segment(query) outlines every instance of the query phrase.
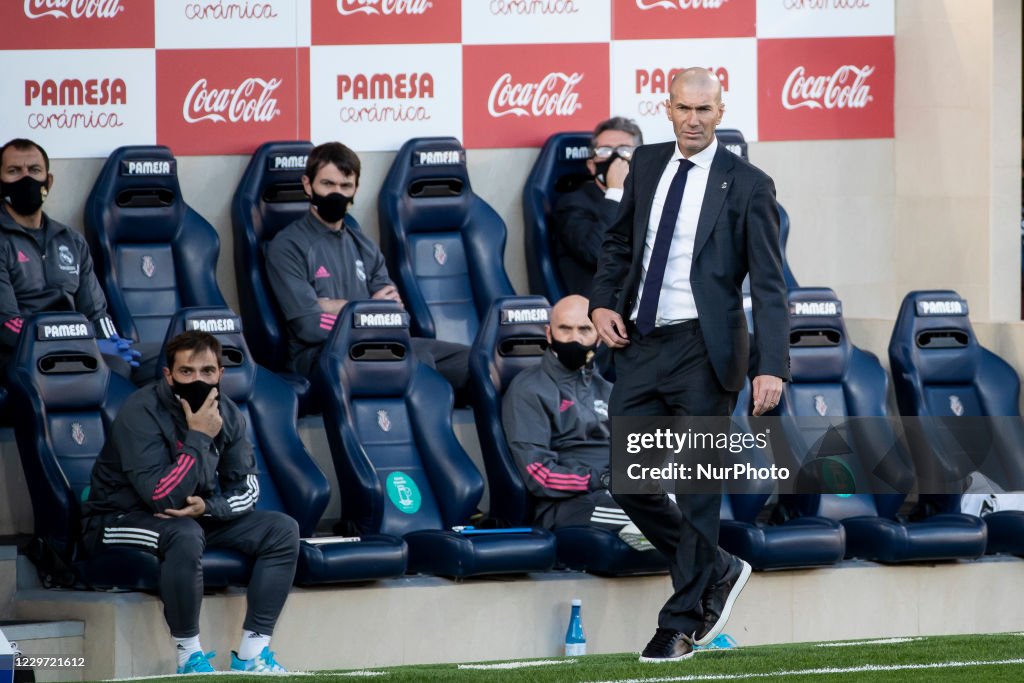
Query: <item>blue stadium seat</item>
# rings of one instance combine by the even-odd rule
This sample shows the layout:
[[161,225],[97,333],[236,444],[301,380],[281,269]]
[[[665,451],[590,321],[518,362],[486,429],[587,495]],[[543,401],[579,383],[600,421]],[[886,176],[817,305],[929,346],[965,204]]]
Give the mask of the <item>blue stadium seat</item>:
[[[959,514],[939,514],[915,523],[901,521],[896,514],[913,484],[914,470],[890,419],[850,420],[846,418],[888,418],[888,377],[877,358],[850,343],[842,316],[841,304],[832,290],[823,287],[790,290],[790,349],[792,381],[786,384],[777,410],[793,449],[790,459],[793,467],[810,464],[808,453],[817,446],[816,456],[823,456],[825,444],[834,449],[857,481],[866,481],[867,470],[872,471],[875,490],[871,493],[829,493],[796,495],[790,502],[792,512],[801,517],[823,517],[841,521],[846,531],[846,556],[891,563],[979,557],[985,551],[986,535],[985,525],[977,518]],[[877,490],[883,481],[887,484],[885,490]]]
[[[544,329],[547,320],[548,300],[538,296],[499,298],[484,319],[470,355],[472,402],[490,490],[490,517],[515,526],[528,526],[533,524],[533,502],[508,446],[501,420],[501,405],[503,393],[518,372],[539,362],[547,346]],[[567,567],[612,576],[659,573],[667,571],[667,562],[659,552],[639,552],[629,547],[614,531],[593,526],[577,526],[555,529],[559,563]]]
[[[770,570],[788,568],[800,568],[831,565],[843,559],[845,550],[845,531],[838,521],[821,517],[809,517],[789,519],[777,524],[767,524],[758,519],[765,505],[775,491],[775,484],[768,479],[742,481],[743,492],[736,491],[723,494],[719,540],[720,547],[748,561],[755,570]],[[752,433],[748,420],[751,388],[749,381],[739,395],[733,417],[734,426],[744,433]],[[756,447],[748,450],[743,457],[745,462],[760,468],[771,464],[765,453]]]
[[383,183],[378,200],[380,241],[391,277],[395,280],[411,317],[412,335],[471,345],[481,321],[496,298],[515,294],[504,267],[503,259],[507,229],[500,216],[472,191],[466,167],[465,151],[455,138],[411,138],[400,149]]
[[[77,547],[80,531],[80,503],[89,485],[92,466],[102,447],[118,409],[135,387],[108,369],[98,351],[92,327],[80,313],[42,313],[27,319],[8,371],[17,444],[31,500],[35,522],[35,533],[66,563],[75,567],[80,587],[157,591],[159,565],[155,556],[137,548],[112,548],[88,558]],[[251,567],[246,557],[227,549],[210,549],[203,556],[204,583],[209,587],[247,584]]]
[[[245,336],[255,361],[260,365],[281,375],[293,386],[300,398],[300,410],[305,411],[310,386],[308,378],[285,372],[287,353],[287,324],[269,285],[264,258],[267,245],[281,229],[304,216],[309,210],[309,202],[301,182],[309,152],[314,148],[309,141],[279,141],[262,144],[253,155],[240,181],[233,198],[231,209],[233,232],[235,275],[238,293],[245,293],[239,300],[242,318],[245,324]],[[346,224],[353,224],[352,216],[346,216]]]
[[568,293],[555,260],[554,244],[549,219],[562,194],[574,191],[592,178],[586,164],[590,154],[591,132],[566,132],[553,134],[545,143],[527,178],[522,197],[526,264],[530,291],[557,302]]
[[[890,342],[889,353],[898,404],[903,415],[925,418],[919,421],[908,421],[908,436],[915,461],[921,466],[941,462],[957,492],[961,482],[976,469],[1005,490],[1024,491],[1024,430],[1019,413],[1020,381],[1012,366],[979,343],[970,322],[967,302],[953,290],[911,291],[903,300]],[[1024,555],[1024,511],[1001,511],[984,516],[989,533],[988,552],[1007,552]],[[967,458],[960,449],[951,449],[942,431],[956,429],[957,418],[966,418],[974,445],[988,447]],[[939,493],[921,498],[941,513],[958,511],[959,496]]]
[[98,278],[107,296],[109,312],[121,333],[143,343],[158,343],[163,340],[170,318],[181,306],[226,306],[216,279],[219,239],[215,229],[184,202],[178,181],[176,162],[170,150],[163,146],[126,146],[113,150],[101,170],[85,205],[85,231],[94,259]]
[[555,538],[545,530],[472,536],[451,530],[455,526],[471,525],[484,489],[484,480],[455,437],[450,423],[453,399],[450,385],[436,372],[416,361],[411,353],[407,315],[396,302],[352,302],[344,308],[326,344],[315,381],[323,394],[324,422],[340,486],[343,521],[354,523],[361,533],[384,533],[403,537],[409,545],[409,571],[455,577],[550,570],[555,561]]
[[307,158],[314,146],[309,141],[281,141],[262,144],[253,155],[238,185],[232,201],[232,217],[236,282],[239,291],[249,295],[240,298],[241,315],[245,324],[245,336],[255,361],[262,366],[276,372],[283,370],[287,349],[287,334],[286,323],[268,284],[264,259],[266,246],[280,230],[309,213],[309,202],[301,182]]
[[[216,335],[222,346],[223,377],[220,391],[238,405],[246,419],[249,440],[252,444],[259,474],[259,498],[256,508],[285,512],[297,520],[302,540],[295,582],[298,586],[350,581],[364,581],[401,576],[406,570],[406,546],[400,538],[381,535],[361,535],[358,541],[327,537],[315,538],[316,527],[329,503],[330,485],[326,477],[306,450],[299,437],[295,420],[296,398],[281,378],[254,362],[244,339],[241,320],[229,308],[195,307],[182,310],[171,319],[166,341],[186,330],[199,329]],[[166,359],[161,357],[160,367],[166,366]]]

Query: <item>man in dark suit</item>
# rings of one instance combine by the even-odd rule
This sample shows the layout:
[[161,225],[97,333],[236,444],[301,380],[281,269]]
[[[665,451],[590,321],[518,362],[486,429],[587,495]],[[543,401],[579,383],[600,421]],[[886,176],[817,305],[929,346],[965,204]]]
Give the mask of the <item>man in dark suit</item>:
[[[741,284],[749,271],[756,339],[752,370],[753,414],[758,415],[776,406],[788,373],[788,312],[779,241],[779,218],[772,179],[718,144],[714,132],[724,113],[719,80],[707,70],[693,67],[677,74],[671,84],[667,110],[677,142],[639,147],[634,154],[618,217],[607,230],[591,297],[591,317],[603,341],[614,350],[617,378],[610,400],[611,416],[729,416],[749,370],[749,339],[742,304]],[[736,598],[750,574],[750,565],[718,547],[720,495],[678,495],[674,503],[665,493],[614,496],[647,538],[669,558],[674,592],[660,612],[657,631],[641,655],[641,661],[658,662],[689,658],[695,645],[709,644],[722,630]]]
[[552,218],[552,224],[558,269],[569,293],[588,297],[601,250],[604,230],[613,222],[617,214],[633,150],[643,143],[641,130],[633,120],[622,117],[613,117],[598,123],[591,138],[591,156],[586,163],[588,170],[594,178],[574,191],[566,194],[559,200]]

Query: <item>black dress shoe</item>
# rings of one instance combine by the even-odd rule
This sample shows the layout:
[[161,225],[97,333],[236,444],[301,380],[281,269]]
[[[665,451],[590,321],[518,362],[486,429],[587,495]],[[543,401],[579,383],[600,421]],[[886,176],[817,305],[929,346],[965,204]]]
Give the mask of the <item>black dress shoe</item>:
[[682,632],[665,628],[658,628],[655,634],[644,649],[639,659],[640,662],[655,663],[681,660],[691,657],[693,653],[692,643],[689,637]]
[[744,587],[751,574],[751,565],[738,557],[734,557],[725,575],[719,581],[712,585],[704,597],[702,602],[704,614],[704,627],[702,631],[697,633],[694,641],[696,645],[703,646],[711,643],[723,630],[729,618],[734,602]]

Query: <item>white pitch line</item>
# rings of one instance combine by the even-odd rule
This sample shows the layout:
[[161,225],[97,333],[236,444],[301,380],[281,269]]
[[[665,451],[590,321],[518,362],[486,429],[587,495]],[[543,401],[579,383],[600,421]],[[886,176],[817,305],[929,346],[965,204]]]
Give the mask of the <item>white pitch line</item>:
[[543,660],[521,661],[504,662],[495,664],[459,664],[457,669],[484,670],[496,670],[515,669],[532,667],[568,664],[576,664],[576,659],[563,659],[559,660]]
[[893,638],[846,642],[827,642],[815,644],[818,647],[840,647],[866,645],[895,644],[918,641],[924,639],[921,637],[895,637]]
[[721,674],[697,674],[669,677],[626,679],[619,679],[592,683],[671,683],[693,681],[712,681],[737,680],[802,675],[827,675],[868,672],[885,672],[907,670],[919,670],[999,665],[1024,664],[1024,659],[1018,659],[983,661],[959,662],[958,661],[937,663],[895,665],[865,665],[857,667],[840,668],[832,667],[763,673]]

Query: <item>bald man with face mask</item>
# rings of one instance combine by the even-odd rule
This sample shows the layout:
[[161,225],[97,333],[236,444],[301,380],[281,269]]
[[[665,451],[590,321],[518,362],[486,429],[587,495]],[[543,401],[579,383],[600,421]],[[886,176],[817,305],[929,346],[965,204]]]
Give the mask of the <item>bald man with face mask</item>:
[[597,333],[587,315],[588,300],[578,295],[571,295],[559,301],[552,309],[546,333],[549,346],[540,363],[519,373],[511,383],[503,398],[502,419],[507,440],[521,475],[535,502],[535,523],[549,529],[567,526],[592,525],[618,532],[625,541],[638,550],[653,549],[610,495],[610,438],[608,411],[611,384],[601,376],[593,361],[598,342]]

